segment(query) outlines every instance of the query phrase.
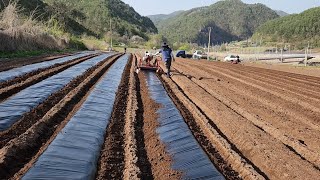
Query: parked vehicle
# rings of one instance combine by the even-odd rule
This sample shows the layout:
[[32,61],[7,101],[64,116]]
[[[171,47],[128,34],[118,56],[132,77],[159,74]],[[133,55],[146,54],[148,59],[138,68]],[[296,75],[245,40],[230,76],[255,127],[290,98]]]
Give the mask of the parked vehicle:
[[229,62],[238,61],[240,60],[239,56],[229,55],[225,57],[224,60],[225,62]]
[[184,58],[188,57],[186,55],[186,51],[182,50],[179,50],[176,55],[176,57],[180,57]]
[[192,58],[192,55],[191,54],[187,54],[185,50],[178,50],[177,55],[176,53],[176,57],[188,58]]
[[195,59],[206,59],[207,57],[207,55],[200,50],[196,50],[193,54],[192,58]]

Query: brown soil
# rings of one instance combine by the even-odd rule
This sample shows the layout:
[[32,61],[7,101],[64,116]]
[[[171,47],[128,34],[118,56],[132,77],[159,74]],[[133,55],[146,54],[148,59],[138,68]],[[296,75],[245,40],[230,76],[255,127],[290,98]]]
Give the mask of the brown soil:
[[[278,179],[293,179],[306,178],[312,179],[319,176],[319,140],[318,117],[319,107],[317,103],[317,97],[311,95],[313,91],[317,91],[319,84],[319,78],[297,74],[229,64],[225,63],[200,62],[178,59],[174,66],[180,73],[173,76],[172,79],[191,101],[208,117],[211,122],[211,126],[215,126],[228,141],[232,145],[239,150],[238,155],[243,158],[248,160],[255,170],[265,178]],[[246,175],[241,172],[244,169],[234,164],[230,164],[244,177]],[[228,159],[228,155],[221,152],[225,159]],[[298,92],[293,90],[298,88]],[[296,110],[300,115],[297,116]]]
[[[259,68],[250,66],[216,62],[195,61],[178,58],[173,64],[174,74],[172,78],[160,77],[167,91],[179,110],[197,140],[219,171],[228,179],[317,179],[320,175],[320,94],[320,78],[306,73],[297,74],[290,68],[283,71],[272,70],[278,68]],[[106,136],[98,166],[97,179],[181,179],[182,173],[172,169],[172,160],[156,131],[159,125],[157,121],[159,105],[151,99],[143,72],[135,73],[136,57],[132,56],[131,60],[126,66],[118,90],[111,119],[106,131]],[[109,60],[105,60],[73,80],[61,90],[53,94],[44,102],[23,117],[8,130],[0,133],[0,179],[19,179],[34,163],[82,104],[94,86],[117,58],[115,55]],[[34,84],[82,60],[78,59],[43,70],[10,83],[16,87],[26,88],[30,82]]]
[[49,61],[60,58],[72,55],[71,53],[65,53],[67,54],[53,55],[45,55],[33,57],[25,58],[4,59],[0,59],[1,64],[0,68],[0,72],[23,66],[31,64],[38,63],[46,61]]
[[320,77],[320,68],[318,67],[309,67],[297,66],[280,64],[270,63],[244,63],[245,66],[257,67],[266,69],[282,71],[286,72],[299,74],[312,76],[319,77]]
[[[288,95],[288,91],[285,91],[285,95],[279,97],[269,93],[269,91],[261,91],[261,85],[259,89],[252,89],[252,87],[238,82],[225,76],[216,75],[220,78],[226,80],[231,83],[224,83],[220,80],[220,86],[213,86],[211,80],[203,80],[201,81],[193,79],[195,83],[203,87],[211,87],[207,89],[214,96],[230,106],[248,119],[274,136],[275,136],[287,145],[295,147],[294,149],[301,154],[314,163],[319,164],[319,155],[315,152],[319,151],[319,147],[318,142],[320,137],[318,131],[319,129],[317,124],[313,121],[317,120],[317,116],[313,115],[317,112],[305,110],[309,107],[294,105],[291,103],[281,99]],[[293,83],[288,82],[286,86],[282,86],[283,90],[288,87],[293,86]],[[259,77],[253,77],[256,75],[248,75],[248,77],[259,78],[262,80],[263,75],[259,75]],[[275,112],[278,114],[271,119],[268,117]],[[204,74],[208,71],[202,68],[200,73]],[[200,71],[200,69],[194,68],[194,64],[192,67],[194,71]],[[295,89],[302,88],[303,86],[299,84]],[[247,101],[243,101],[243,96],[250,96],[245,99]],[[261,120],[268,121],[270,123],[261,123]],[[312,103],[311,98],[305,102]],[[267,86],[271,83],[269,82],[262,85]],[[294,94],[292,98],[298,98]],[[260,91],[259,96],[255,94]],[[305,142],[300,144],[299,140]],[[237,104],[242,104],[239,108]],[[259,117],[255,117],[258,112]],[[225,89],[229,89],[229,91],[225,91]],[[312,129],[308,129],[311,125]],[[227,100],[232,98],[232,101]],[[274,90],[276,88],[269,88]],[[219,93],[211,92],[215,91]],[[317,105],[315,101],[314,105]],[[302,118],[305,121],[301,121]],[[292,127],[296,127],[293,130]]]
[[[319,139],[319,135],[318,131],[310,129],[311,130],[306,130],[309,126],[301,121],[297,121],[297,116],[289,116],[289,113],[285,114],[277,109],[279,108],[272,109],[273,107],[277,107],[275,103],[271,108],[262,100],[264,100],[261,93],[259,98],[256,98],[250,95],[250,96],[246,98],[246,102],[242,100],[244,91],[238,85],[236,90],[233,86],[226,87],[212,86],[211,83],[204,81],[199,81],[195,79],[193,81],[200,86],[204,88],[211,87],[207,91],[212,95],[222,101],[234,110],[241,114],[253,123],[284,143],[288,146],[292,147],[302,156],[307,159],[317,164],[317,160],[320,158],[318,154],[313,151],[318,149],[317,143]],[[282,116],[275,116],[267,122],[266,120],[270,118],[270,114],[272,114],[275,112]],[[308,139],[304,144],[300,143],[300,139]],[[222,90],[226,88],[230,89],[231,92]],[[299,131],[294,130],[290,127],[296,127]],[[232,96],[232,100],[227,99],[226,97],[231,98]],[[308,143],[308,147],[304,146]],[[255,115],[259,113],[258,117]],[[220,84],[223,86],[223,83]],[[267,105],[266,107],[263,105]]]
[[145,147],[149,161],[151,164],[152,171],[154,179],[181,179],[181,173],[172,169],[171,170],[172,162],[170,155],[166,152],[165,145],[160,141],[159,136],[156,132],[156,130],[159,125],[157,121],[158,115],[156,112],[160,105],[153,101],[150,96],[148,89],[146,85],[146,79],[143,73],[139,73],[140,91],[143,107],[143,112],[144,122],[143,129],[145,141]]
[[[29,137],[35,135],[39,136],[42,129],[52,127],[52,130],[56,130],[54,132],[46,142],[47,143],[43,143],[41,147],[37,153],[19,172],[15,174],[12,180],[17,179],[21,179],[26,172],[30,169],[41,155],[47,148],[65,126],[81,107],[87,98],[95,87],[95,86],[101,79],[106,72],[106,68],[110,67],[117,58],[117,56],[111,60],[100,67],[93,73],[82,82],[79,86],[68,93],[68,95],[56,105],[51,110],[47,112],[45,116],[28,130],[30,133],[26,132],[23,136],[28,135],[24,139],[31,139],[27,141],[32,143],[36,140]],[[50,136],[48,136],[42,136],[43,142],[45,138]],[[57,114],[59,114],[59,118],[56,118]],[[51,124],[55,122],[54,126]],[[26,141],[24,143],[25,145]]]
[[[35,160],[37,156],[39,156],[45,149],[48,144],[48,140],[52,140],[54,136],[58,133],[57,129],[62,129],[68,116],[70,112],[72,112],[79,102],[85,98],[86,94],[99,79],[113,63],[119,56],[113,56],[113,58],[109,58],[96,66],[90,69],[82,76],[74,80],[73,83],[77,83],[74,81],[79,81],[78,85],[73,90],[69,89],[69,91],[65,90],[67,94],[64,99],[63,99],[58,103],[50,110],[46,111],[47,112],[44,117],[34,122],[34,125],[24,133],[18,137],[10,141],[6,146],[1,149],[0,153],[1,157],[0,162],[1,175],[6,179],[13,176],[19,170],[27,163],[32,159]],[[33,164],[27,164],[26,169],[27,169]],[[37,154],[38,150],[40,152]]]
[[125,166],[125,151],[124,147],[125,141],[125,137],[124,130],[126,118],[126,112],[128,100],[129,79],[130,75],[131,63],[128,63],[125,68],[117,93],[112,114],[108,127],[107,126],[105,141],[101,153],[99,161],[97,174],[95,179],[123,179],[124,172]]
[[145,77],[141,74],[138,75],[134,73],[136,61],[135,55],[131,62],[127,67],[122,79],[117,95],[113,113],[110,123],[107,129],[106,139],[99,163],[99,169],[97,175],[97,179],[121,179],[125,178],[130,179],[180,179],[180,173],[171,169],[171,158],[165,151],[165,147],[159,140],[155,130],[158,124],[155,120],[157,116],[155,113],[159,106],[150,99],[145,82]]
[[[189,111],[193,108],[189,104],[189,109],[187,108],[186,107],[182,101],[189,101],[185,104],[191,103],[188,99],[180,100],[181,99],[183,99],[183,92],[179,91],[176,85],[171,83],[173,82],[172,81],[164,76],[160,76],[166,90],[169,94],[171,98],[180,111],[181,114],[188,125],[194,136],[205,151],[218,170],[223,174],[226,179],[241,179],[236,171],[234,171],[222,157],[219,153],[218,151],[210,141],[208,138],[197,123],[193,114],[196,113],[202,113],[200,112],[194,112],[198,110],[193,110],[193,112]],[[175,87],[176,89],[174,90],[171,89]],[[180,99],[177,97],[178,96],[180,96]]]
[[98,55],[90,55],[88,56],[71,60],[64,63],[61,63],[53,65],[47,68],[37,69],[39,70],[34,71],[8,81],[1,83],[0,84],[0,101],[5,99],[22,90],[28,87],[52,76],[69,68],[70,67],[80,63],[84,61],[94,57]]
[[140,90],[140,85],[138,77],[135,72],[136,68],[136,63],[137,59],[135,55],[132,58],[132,63],[130,71],[130,74],[128,102],[126,117],[127,117],[125,125],[125,135],[126,139],[125,158],[125,162],[124,179],[154,179],[152,174],[150,161],[148,161],[147,154],[145,148],[145,140],[143,132],[143,110],[141,97]]

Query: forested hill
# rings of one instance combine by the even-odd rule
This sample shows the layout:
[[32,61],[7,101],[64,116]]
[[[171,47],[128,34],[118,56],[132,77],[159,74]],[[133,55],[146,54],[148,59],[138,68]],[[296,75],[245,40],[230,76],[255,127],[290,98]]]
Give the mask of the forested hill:
[[[121,35],[127,35],[131,36],[136,35],[146,38],[148,33],[157,33],[157,29],[151,20],[138,14],[133,8],[119,0],[19,0],[18,3],[20,7],[24,9],[24,14],[28,15],[36,9],[36,16],[40,19],[47,19],[51,17],[54,17],[58,20],[60,25],[68,32],[79,34],[88,34],[102,37],[110,28],[110,17],[112,20],[113,30],[118,32]],[[2,9],[10,0],[2,0],[0,3]]]
[[79,23],[91,31],[97,34],[100,34],[109,30],[109,26],[110,18],[112,18],[113,29],[121,35],[125,35],[126,34],[130,36],[134,35],[138,35],[142,37],[146,38],[146,33],[156,33],[157,29],[149,18],[139,15],[133,8],[119,0],[92,0],[88,1],[70,0],[43,0],[50,5],[56,7],[66,8],[68,14]]
[[184,12],[183,10],[179,11],[176,11],[172,13],[168,14],[162,14],[150,15],[148,16],[153,22],[156,26],[160,23],[165,20],[176,16]]
[[283,11],[279,10],[275,10],[277,14],[281,17],[283,17],[289,15],[289,14]]
[[316,7],[318,8],[313,8],[306,11],[300,14],[296,14],[287,16],[267,22],[257,29],[257,31],[254,36],[259,38],[262,37],[264,38],[264,41],[281,42],[283,41],[293,43],[300,43],[306,45],[309,41],[311,44],[320,47],[320,7]]
[[158,26],[158,31],[172,42],[191,42],[201,44],[208,43],[208,29],[212,26],[212,38],[213,43],[218,43],[245,39],[252,36],[257,27],[268,21],[279,17],[275,11],[262,4],[246,4],[239,0],[223,0],[225,1],[220,1],[210,6],[192,9],[188,11],[183,12],[177,16],[168,19],[161,22]]

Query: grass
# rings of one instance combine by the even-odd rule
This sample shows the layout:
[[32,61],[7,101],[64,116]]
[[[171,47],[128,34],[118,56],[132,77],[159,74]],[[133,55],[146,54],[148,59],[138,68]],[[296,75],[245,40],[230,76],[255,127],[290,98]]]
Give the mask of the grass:
[[108,46],[106,42],[103,40],[98,39],[94,38],[83,38],[81,39],[85,46],[90,50],[107,50]]
[[62,28],[59,25],[58,21],[52,18],[48,22],[44,21],[37,21],[35,17],[33,11],[29,16],[25,16],[22,14],[20,14],[21,10],[18,6],[16,1],[10,1],[8,5],[0,12],[0,58],[10,58],[25,57],[36,56],[44,54],[48,54],[58,52],[66,52],[70,51],[69,48],[74,49],[82,50],[86,50],[87,48],[80,38],[64,32]]

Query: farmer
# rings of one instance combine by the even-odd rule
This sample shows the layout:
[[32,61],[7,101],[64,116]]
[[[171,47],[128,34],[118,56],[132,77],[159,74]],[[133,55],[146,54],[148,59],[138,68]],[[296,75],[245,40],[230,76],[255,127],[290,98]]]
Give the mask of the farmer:
[[164,62],[167,70],[166,75],[167,73],[167,77],[168,77],[172,76],[170,75],[170,71],[172,60],[175,61],[174,54],[173,56],[172,49],[165,43],[164,42],[161,49],[158,53],[154,54],[157,55],[161,53],[162,55],[162,59]]
[[150,65],[150,62],[152,58],[151,59],[151,54],[147,51],[146,50],[144,57],[143,56],[143,61],[145,61],[147,65]]

